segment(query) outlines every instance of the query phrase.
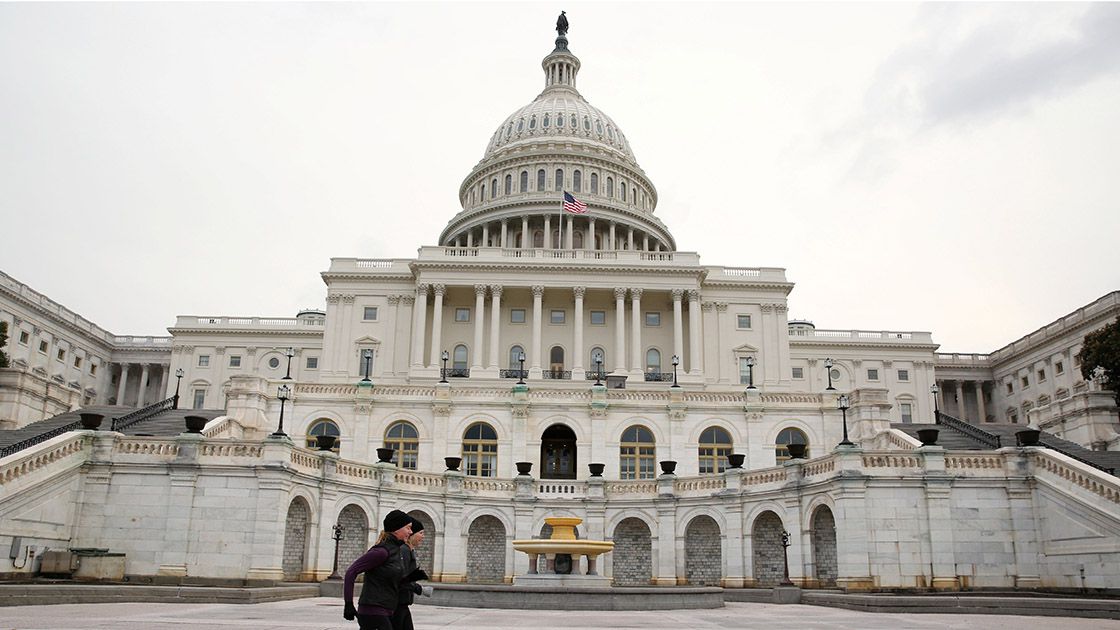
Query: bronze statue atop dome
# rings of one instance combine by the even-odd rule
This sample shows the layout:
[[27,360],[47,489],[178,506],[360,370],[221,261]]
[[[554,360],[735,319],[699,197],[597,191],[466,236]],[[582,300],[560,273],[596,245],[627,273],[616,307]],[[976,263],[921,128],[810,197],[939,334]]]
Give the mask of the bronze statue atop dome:
[[556,26],[556,30],[559,37],[565,37],[568,30],[569,26],[568,21],[566,17],[566,12],[563,10],[557,20]]

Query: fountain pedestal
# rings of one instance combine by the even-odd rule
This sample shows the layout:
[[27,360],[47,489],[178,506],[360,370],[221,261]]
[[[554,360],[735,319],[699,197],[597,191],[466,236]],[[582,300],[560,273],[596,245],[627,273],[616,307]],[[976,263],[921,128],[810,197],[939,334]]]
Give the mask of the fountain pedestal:
[[[598,556],[613,550],[613,543],[604,541],[582,540],[575,538],[575,528],[583,519],[554,517],[544,519],[552,528],[552,537],[548,539],[513,540],[514,550],[529,554],[529,574],[514,576],[513,585],[518,586],[549,587],[591,587],[605,588],[610,586],[610,579],[598,574],[596,570]],[[557,555],[567,555],[571,557],[571,573],[555,573]],[[580,573],[581,557],[586,557],[586,572]],[[545,562],[539,562],[543,555]]]

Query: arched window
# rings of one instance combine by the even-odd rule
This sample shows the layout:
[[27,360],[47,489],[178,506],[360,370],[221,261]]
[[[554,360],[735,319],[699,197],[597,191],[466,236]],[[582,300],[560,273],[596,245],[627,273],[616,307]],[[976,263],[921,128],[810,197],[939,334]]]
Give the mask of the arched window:
[[336,438],[332,451],[338,454],[340,443],[340,431],[337,425],[332,421],[328,419],[319,419],[312,423],[307,433],[306,440],[306,446],[309,448],[317,448],[317,443],[316,436],[332,436]]
[[627,188],[625,180],[620,180],[620,198],[624,203],[627,199]]
[[589,370],[596,370],[597,368],[596,358],[599,357],[602,361],[602,368],[605,374],[607,370],[607,355],[604,349],[601,347],[596,346],[591,349],[589,356]]
[[631,202],[636,204],[637,200],[637,192],[636,188],[631,187]]
[[480,201],[484,201],[486,197],[486,186],[483,182],[483,184],[480,184],[480,192],[479,197]]
[[583,232],[578,230],[573,232],[573,249],[583,249],[584,245],[584,239]]
[[605,193],[608,198],[613,198],[614,194],[614,185],[612,177],[607,177],[606,182],[606,189]]
[[533,247],[538,248],[542,248],[544,245],[544,238],[542,230],[536,230],[533,234]]
[[417,430],[412,424],[406,421],[398,421],[389,426],[384,437],[384,447],[394,449],[394,463],[401,468],[413,470],[417,470],[418,447],[419,443]]
[[528,171],[522,171],[520,175],[519,190],[522,194],[528,191]]
[[498,182],[496,178],[493,178],[491,184],[491,199],[495,198],[498,191]]
[[727,457],[732,451],[732,441],[728,432],[721,427],[709,427],[702,432],[699,440],[698,451],[699,465],[698,469],[700,474],[708,474],[724,472],[727,464]]
[[539,169],[537,173],[537,180],[536,191],[546,191],[546,171],[543,169]]
[[620,479],[654,479],[655,452],[656,449],[653,434],[645,427],[638,425],[634,425],[624,430],[620,439]]
[[802,444],[806,445],[806,451],[805,456],[809,458],[808,440],[804,433],[798,429],[790,427],[782,430],[778,435],[776,442],[776,461],[780,463],[790,459],[789,452],[787,448],[787,444]]
[[496,476],[497,458],[497,436],[495,431],[490,425],[483,423],[476,423],[467,428],[464,434],[462,445],[463,470],[465,474],[474,476],[491,477]]
[[452,359],[452,368],[455,370],[465,370],[468,366],[468,351],[466,345],[459,344],[454,347]]
[[508,173],[505,177],[504,194],[508,195],[512,193],[512,176]]
[[582,176],[580,170],[575,170],[573,174],[573,188],[574,192],[581,192]]
[[520,369],[519,355],[524,352],[523,348],[519,345],[515,345],[511,347],[509,355],[509,369],[515,370]]
[[564,369],[564,349],[560,346],[553,346],[550,350],[549,354],[550,360],[550,370],[554,372],[563,371]]
[[591,173],[591,195],[599,195],[599,173]]
[[562,169],[558,169],[555,171],[554,188],[555,191],[562,191],[564,183],[564,173]]
[[646,372],[653,373],[659,373],[662,371],[661,366],[661,355],[658,349],[652,348],[646,352]]

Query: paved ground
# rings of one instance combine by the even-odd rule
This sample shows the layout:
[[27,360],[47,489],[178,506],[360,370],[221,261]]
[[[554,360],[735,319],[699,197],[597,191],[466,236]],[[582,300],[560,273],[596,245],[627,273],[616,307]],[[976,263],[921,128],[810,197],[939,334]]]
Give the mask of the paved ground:
[[[1016,630],[1043,630],[1120,629],[1120,621],[1104,620],[983,615],[934,615],[865,613],[823,607],[740,603],[729,603],[722,609],[695,611],[621,612],[522,611],[414,606],[417,630],[453,629],[458,630],[568,630],[572,628],[613,630],[634,629],[733,629],[748,628],[821,630],[850,629],[867,630],[1012,628]],[[298,629],[303,630],[356,630],[357,623],[343,621],[341,601],[331,598],[317,598],[248,605],[224,604],[75,604],[0,608],[0,630],[109,629],[125,630],[182,630],[189,628],[224,630]]]

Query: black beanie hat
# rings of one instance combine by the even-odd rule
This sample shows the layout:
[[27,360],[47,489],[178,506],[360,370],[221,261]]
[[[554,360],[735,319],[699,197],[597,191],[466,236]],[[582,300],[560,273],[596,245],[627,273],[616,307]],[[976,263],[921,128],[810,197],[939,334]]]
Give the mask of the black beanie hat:
[[410,517],[412,525],[412,531],[414,534],[423,530],[424,526],[422,522],[417,519],[413,517]]
[[399,510],[394,509],[385,516],[383,522],[385,532],[394,532],[411,523],[412,519],[405,513]]

